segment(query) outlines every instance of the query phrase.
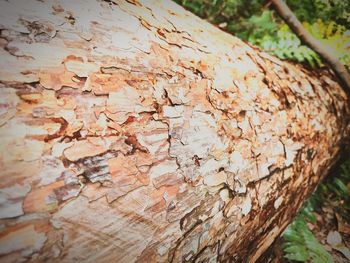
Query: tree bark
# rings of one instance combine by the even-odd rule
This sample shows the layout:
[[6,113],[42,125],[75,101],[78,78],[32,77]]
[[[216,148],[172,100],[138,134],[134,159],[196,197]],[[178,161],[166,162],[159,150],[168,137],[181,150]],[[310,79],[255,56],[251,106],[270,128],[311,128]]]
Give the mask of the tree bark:
[[347,70],[345,66],[341,63],[335,54],[331,47],[323,45],[322,43],[315,38],[306,30],[298,19],[283,0],[271,0],[271,2],[279,16],[283,19],[292,30],[301,40],[304,43],[321,56],[322,59],[327,63],[337,76],[341,82],[344,89],[350,96],[350,75]]
[[338,157],[342,144],[349,134],[348,120],[349,110],[348,98],[329,73],[308,71],[298,65],[284,62],[221,31],[169,1],[97,1],[93,0],[59,1],[19,1],[0,1],[1,52],[0,69],[1,93],[0,141],[1,147],[0,216],[1,220],[0,247],[1,262],[189,262],[255,262],[290,222],[303,201]]

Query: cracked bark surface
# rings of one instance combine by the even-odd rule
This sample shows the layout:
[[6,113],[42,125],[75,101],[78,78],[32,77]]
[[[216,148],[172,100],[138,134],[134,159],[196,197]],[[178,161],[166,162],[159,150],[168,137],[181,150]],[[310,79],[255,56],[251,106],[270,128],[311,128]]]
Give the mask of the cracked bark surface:
[[30,1],[11,0],[0,2],[0,101],[1,180],[0,185],[0,262],[75,262],[255,262],[290,222],[305,198],[314,188],[338,157],[343,141],[349,135],[348,116],[350,111],[347,97],[329,72],[311,72],[297,65],[281,61],[201,20],[170,1],[81,1]]

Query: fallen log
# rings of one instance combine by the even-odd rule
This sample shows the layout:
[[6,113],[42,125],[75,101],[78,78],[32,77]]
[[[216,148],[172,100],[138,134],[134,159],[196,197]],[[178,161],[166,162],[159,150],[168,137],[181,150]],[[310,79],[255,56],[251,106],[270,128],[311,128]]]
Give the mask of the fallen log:
[[0,262],[75,262],[255,262],[291,221],[299,207],[336,160],[349,133],[349,110],[348,97],[329,72],[308,70],[299,65],[282,61],[216,28],[169,1],[97,1],[93,0],[59,1],[10,0],[0,2],[1,55],[0,66],[1,113],[0,118],[1,171],[0,192]]

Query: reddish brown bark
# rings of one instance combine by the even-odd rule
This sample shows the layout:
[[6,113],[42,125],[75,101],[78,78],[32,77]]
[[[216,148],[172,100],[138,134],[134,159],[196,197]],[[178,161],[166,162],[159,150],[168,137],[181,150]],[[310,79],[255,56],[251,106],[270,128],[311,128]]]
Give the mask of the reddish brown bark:
[[1,149],[0,214],[1,218],[0,253],[2,262],[40,261],[61,262],[195,262],[256,261],[287,225],[301,204],[338,156],[341,145],[349,130],[347,119],[349,109],[346,95],[329,74],[310,72],[297,65],[283,62],[219,30],[168,1],[56,1],[11,1],[0,1],[1,50],[0,71],[1,93],[0,139]]

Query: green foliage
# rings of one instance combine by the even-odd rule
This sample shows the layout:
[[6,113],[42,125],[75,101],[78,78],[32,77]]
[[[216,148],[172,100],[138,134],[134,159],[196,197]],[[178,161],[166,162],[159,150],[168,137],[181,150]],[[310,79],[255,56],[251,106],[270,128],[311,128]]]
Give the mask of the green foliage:
[[314,263],[329,263],[333,261],[331,256],[318,241],[310,230],[307,226],[305,218],[300,214],[286,230],[283,236],[285,240],[284,246],[285,258],[290,260],[299,261],[303,262],[310,261]]
[[266,35],[257,41],[250,39],[252,43],[256,44],[266,51],[277,56],[282,59],[293,60],[302,63],[306,63],[313,67],[321,67],[322,63],[318,55],[312,50],[306,46],[302,44],[298,37],[293,33],[290,30],[288,26],[284,24],[278,30],[274,36]]
[[288,227],[283,234],[284,241],[283,251],[284,249],[284,257],[289,260],[294,261],[307,262],[322,263],[326,263],[333,262],[332,257],[318,241],[314,235],[307,226],[307,222],[316,223],[316,218],[313,212],[316,205],[319,205],[320,197],[318,193],[314,193],[305,203],[295,219]]
[[316,23],[317,19],[321,19],[324,21],[334,21],[336,24],[345,26],[346,28],[350,29],[350,1],[346,0],[287,0],[287,5],[291,8],[298,18],[300,20],[311,24]]
[[247,21],[252,15],[261,13],[262,8],[260,0],[249,0],[251,1],[243,0],[174,0],[174,1],[188,9],[188,10],[201,17],[216,25],[225,24],[222,28],[227,31],[238,36],[239,37],[246,40],[248,36],[255,28]]
[[[248,1],[246,0],[174,0],[194,13],[240,38],[260,47],[264,50],[282,59],[292,60],[301,63],[307,64],[313,67],[320,67],[323,65],[318,55],[312,50],[301,43],[299,39],[279,17],[275,13],[272,9],[267,8],[262,5],[263,1],[255,0]],[[288,4],[310,33],[324,44],[332,48],[337,56],[344,65],[350,66],[350,31],[345,30],[350,27],[350,1],[336,0],[289,0]]]
[[328,23],[323,22],[320,18],[312,24],[305,22],[303,24],[306,29],[317,39],[325,45],[331,47],[335,54],[340,60],[344,65],[350,66],[350,31],[346,31],[346,29],[344,26],[337,24],[333,21],[331,21]]
[[319,186],[317,190],[313,196],[318,199],[318,202],[323,202],[336,203],[338,212],[347,216],[350,215],[350,196],[349,189],[347,186],[350,182],[350,158],[340,166],[340,172],[335,176],[328,178],[324,183]]
[[330,255],[317,240],[307,226],[307,222],[316,223],[316,218],[313,212],[315,208],[325,203],[337,204],[338,212],[346,216],[350,215],[350,196],[348,187],[346,186],[350,181],[350,158],[340,166],[340,172],[321,184],[313,195],[306,201],[293,222],[286,230],[283,235],[285,241],[284,246],[285,259],[304,262],[309,261],[317,263],[328,262],[333,262],[333,261]]

